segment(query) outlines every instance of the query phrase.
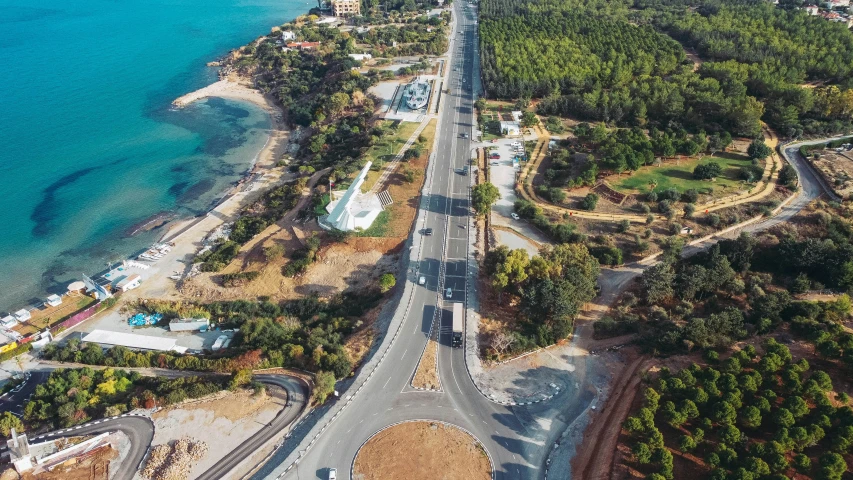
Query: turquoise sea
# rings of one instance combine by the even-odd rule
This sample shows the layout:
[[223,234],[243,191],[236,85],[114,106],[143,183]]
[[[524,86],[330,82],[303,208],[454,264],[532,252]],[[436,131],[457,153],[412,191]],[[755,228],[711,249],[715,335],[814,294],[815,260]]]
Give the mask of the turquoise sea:
[[315,3],[293,0],[41,0],[0,0],[0,232],[0,313],[20,308],[54,291],[62,291],[68,282],[104,269],[108,262],[123,259],[161,237],[162,230],[131,234],[139,224],[159,214],[190,216],[204,212],[244,173],[268,138],[269,118],[261,109],[248,104],[213,98],[176,111],[170,108],[172,99],[216,81],[216,72],[204,64],[308,10]]

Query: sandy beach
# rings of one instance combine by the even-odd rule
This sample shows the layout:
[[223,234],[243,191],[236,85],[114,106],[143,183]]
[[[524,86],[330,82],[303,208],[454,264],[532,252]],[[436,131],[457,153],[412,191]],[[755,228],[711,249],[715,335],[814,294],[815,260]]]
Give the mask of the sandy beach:
[[179,108],[208,97],[218,97],[250,102],[263,108],[269,113],[271,123],[270,138],[254,159],[253,166],[241,182],[224,192],[222,201],[206,215],[172,222],[160,240],[175,243],[170,253],[146,270],[137,272],[144,278],[140,287],[123,295],[123,302],[141,298],[176,298],[175,280],[168,278],[175,273],[186,274],[189,270],[196,252],[201,248],[203,239],[223,224],[235,220],[242,209],[257,200],[262,192],[281,182],[288,174],[284,168],[275,166],[287,149],[289,134],[284,125],[282,113],[273,100],[263,95],[260,91],[232,80],[222,80],[203,88],[180,97],[172,103]]

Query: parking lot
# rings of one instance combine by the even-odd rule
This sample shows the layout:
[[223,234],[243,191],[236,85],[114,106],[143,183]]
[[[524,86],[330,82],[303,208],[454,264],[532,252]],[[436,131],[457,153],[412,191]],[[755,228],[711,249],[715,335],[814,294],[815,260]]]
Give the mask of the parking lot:
[[495,224],[509,226],[512,221],[511,215],[514,210],[514,203],[517,199],[514,188],[518,167],[513,167],[513,159],[516,155],[516,151],[512,146],[512,142],[521,143],[521,140],[507,139],[500,139],[496,143],[488,144],[491,148],[490,154],[498,153],[500,159],[488,159],[490,172],[490,180],[499,190],[501,197],[492,208],[492,220]]
[[[490,171],[490,180],[499,190],[501,197],[492,207],[491,220],[493,226],[511,228],[540,243],[546,243],[547,239],[525,221],[513,218],[514,204],[517,199],[515,191],[516,176],[523,163],[514,166],[513,159],[518,151],[514,146],[524,142],[518,138],[505,138],[485,145],[491,147],[491,152],[496,152],[501,158],[487,160]],[[495,231],[498,241],[512,249],[519,248],[524,248],[532,255],[538,252],[538,246],[527,239],[514,233],[505,231]],[[535,139],[535,136],[526,136],[527,140]]]

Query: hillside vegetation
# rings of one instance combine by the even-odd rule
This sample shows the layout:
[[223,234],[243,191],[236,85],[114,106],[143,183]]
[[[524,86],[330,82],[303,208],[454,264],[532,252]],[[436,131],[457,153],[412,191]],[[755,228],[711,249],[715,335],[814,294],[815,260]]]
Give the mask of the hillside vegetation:
[[[488,96],[501,99],[540,98],[539,113],[610,122],[623,126],[654,124],[664,128],[682,126],[690,130],[727,131],[737,136],[759,136],[761,119],[790,135],[833,132],[851,128],[853,105],[850,75],[853,35],[844,27],[800,12],[783,10],[765,2],[734,3],[713,1],[687,3],[677,0],[591,1],[483,0],[482,5],[481,39],[484,85]],[[688,60],[683,48],[695,48],[705,62],[698,68]],[[802,88],[804,82],[821,82],[827,85],[812,89]]]

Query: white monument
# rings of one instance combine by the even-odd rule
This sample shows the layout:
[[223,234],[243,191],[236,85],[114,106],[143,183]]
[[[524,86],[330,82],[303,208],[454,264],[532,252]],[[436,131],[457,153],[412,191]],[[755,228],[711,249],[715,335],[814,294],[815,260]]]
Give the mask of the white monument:
[[373,162],[368,162],[350,186],[342,195],[338,192],[332,192],[332,200],[325,208],[330,214],[320,219],[320,225],[328,229],[332,228],[343,231],[351,231],[357,229],[367,230],[383,210],[383,206],[378,196],[373,192],[361,193],[360,189]]

